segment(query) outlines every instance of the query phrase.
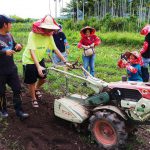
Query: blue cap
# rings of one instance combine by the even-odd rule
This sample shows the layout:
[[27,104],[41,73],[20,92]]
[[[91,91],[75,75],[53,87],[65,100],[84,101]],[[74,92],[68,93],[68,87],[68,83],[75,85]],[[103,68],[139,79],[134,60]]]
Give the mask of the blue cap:
[[0,15],[0,24],[5,23],[9,23],[17,21],[16,20],[12,18],[8,17],[4,15]]

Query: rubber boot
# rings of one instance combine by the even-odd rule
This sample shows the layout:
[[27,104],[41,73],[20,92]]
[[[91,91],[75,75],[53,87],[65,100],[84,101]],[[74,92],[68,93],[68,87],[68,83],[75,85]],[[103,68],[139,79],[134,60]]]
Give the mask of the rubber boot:
[[13,96],[13,100],[14,108],[16,112],[16,115],[22,120],[30,116],[28,115],[30,114],[28,114],[24,112],[23,111],[21,104],[22,106],[22,98],[21,94],[14,94]]
[[141,67],[142,75],[143,82],[148,82],[149,80],[149,75],[148,68]]
[[8,117],[7,106],[7,100],[5,94],[1,95],[0,96],[0,114],[2,118],[7,118]]

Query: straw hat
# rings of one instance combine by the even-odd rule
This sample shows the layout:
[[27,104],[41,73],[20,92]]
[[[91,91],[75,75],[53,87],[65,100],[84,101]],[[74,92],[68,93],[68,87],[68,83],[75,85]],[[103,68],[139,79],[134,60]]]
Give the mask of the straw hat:
[[41,28],[55,30],[59,30],[60,28],[59,27],[53,18],[49,15],[48,15],[40,22],[42,23],[38,26]]
[[92,33],[96,33],[94,32],[96,31],[93,27],[87,26],[83,28],[82,28],[80,32],[85,33],[86,30],[90,30]]
[[[129,60],[131,62],[129,63],[136,64],[141,64],[139,65],[143,66],[143,61],[141,56],[137,51],[133,51],[131,52],[127,52],[124,54],[127,58],[127,59],[131,59]],[[128,57],[130,57],[130,55],[134,55],[136,58],[137,59],[133,59],[133,60]]]
[[125,52],[124,56],[125,55],[128,59],[130,56],[131,55],[133,55],[137,58],[141,57],[140,56],[138,52],[137,51],[133,51],[131,52]]

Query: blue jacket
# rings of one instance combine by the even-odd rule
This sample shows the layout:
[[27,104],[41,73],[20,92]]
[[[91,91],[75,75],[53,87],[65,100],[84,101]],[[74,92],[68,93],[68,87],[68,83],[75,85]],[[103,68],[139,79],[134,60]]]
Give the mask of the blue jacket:
[[137,69],[137,72],[135,73],[130,72],[132,71],[127,70],[128,77],[128,81],[141,81],[142,82],[143,81],[142,77],[141,66],[138,64],[132,64],[131,66]]

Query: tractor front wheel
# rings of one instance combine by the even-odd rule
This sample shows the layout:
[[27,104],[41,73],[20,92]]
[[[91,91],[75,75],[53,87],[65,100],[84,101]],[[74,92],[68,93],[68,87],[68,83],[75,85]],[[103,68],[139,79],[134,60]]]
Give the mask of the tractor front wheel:
[[127,139],[127,134],[125,130],[125,125],[124,121],[120,120],[117,115],[116,113],[106,112],[105,110],[104,112],[98,111],[100,112],[96,112],[92,117],[91,115],[89,128],[90,130],[92,135],[100,147],[102,147],[106,149],[121,149],[119,148],[124,147],[126,139]]

